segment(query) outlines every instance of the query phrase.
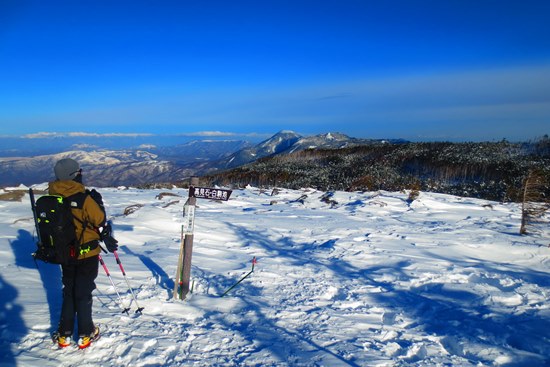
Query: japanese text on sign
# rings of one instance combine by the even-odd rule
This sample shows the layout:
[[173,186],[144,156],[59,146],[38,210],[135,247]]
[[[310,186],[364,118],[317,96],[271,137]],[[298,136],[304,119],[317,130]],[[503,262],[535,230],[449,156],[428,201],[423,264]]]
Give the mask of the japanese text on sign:
[[215,200],[220,200],[227,201],[229,198],[232,192],[231,190],[227,190],[210,188],[198,187],[194,188],[193,196],[197,198],[203,198]]
[[187,205],[187,203],[184,207],[184,222],[183,226],[184,234],[193,234],[194,226],[195,210],[195,206],[193,205]]

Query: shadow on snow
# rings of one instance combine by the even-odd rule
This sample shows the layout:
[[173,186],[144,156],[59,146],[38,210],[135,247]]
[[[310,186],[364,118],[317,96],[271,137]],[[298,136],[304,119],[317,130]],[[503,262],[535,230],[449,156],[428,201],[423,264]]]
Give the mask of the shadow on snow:
[[[19,229],[17,238],[9,242],[15,257],[15,265],[20,268],[33,272],[37,270],[45,292],[46,300],[44,307],[48,306],[50,327],[51,331],[56,329],[62,301],[61,284],[61,271],[59,265],[41,263],[36,263],[31,255],[36,249],[35,238],[27,231]],[[15,302],[20,295],[19,291],[0,277],[0,313],[1,317],[0,322],[0,332],[2,336],[2,342],[0,342],[0,352],[2,363],[8,365],[15,365],[15,357],[11,349],[10,345],[16,345],[30,332],[22,317],[23,307]],[[24,286],[20,288],[22,293],[29,288]]]
[[16,288],[7,282],[0,275],[0,335],[2,335],[0,342],[0,364],[8,366],[16,366],[15,355],[11,348],[11,344],[17,344],[27,334],[28,330],[21,315],[23,308],[15,302],[19,294]]
[[50,327],[51,331],[56,330],[59,317],[61,311],[62,299],[61,266],[33,260],[32,254],[36,249],[36,243],[34,238],[28,231],[22,230],[18,230],[18,236],[16,240],[10,242],[15,258],[16,265],[20,267],[33,270],[37,269],[45,291],[47,306],[48,304],[50,319]]
[[[142,262],[151,272],[156,281],[157,285],[166,290],[168,299],[172,297],[175,284],[174,280],[154,261],[148,256],[142,254],[138,254],[129,249],[127,246],[121,246],[120,249],[125,253],[132,256],[139,258]],[[152,251],[148,251],[149,255]]]
[[[468,359],[472,361],[491,364],[498,355],[487,355],[472,352],[484,350],[493,346],[507,350],[515,358],[505,366],[526,366],[550,364],[550,354],[547,348],[548,339],[547,332],[550,328],[550,320],[532,310],[522,313],[511,307],[497,308],[482,301],[471,285],[461,289],[452,289],[452,283],[435,282],[404,289],[391,282],[375,280],[384,274],[390,274],[401,282],[411,283],[412,277],[404,271],[410,262],[403,261],[360,269],[341,259],[316,258],[315,251],[322,251],[324,246],[333,247],[334,242],[298,244],[285,237],[273,242],[262,233],[252,231],[226,222],[243,240],[266,250],[271,256],[286,259],[286,264],[299,267],[308,264],[329,270],[333,275],[335,284],[342,284],[349,280],[380,288],[383,292],[370,294],[379,306],[417,321],[406,327],[431,335],[438,336],[442,345],[449,354]],[[262,345],[277,355],[281,354],[281,342],[291,356],[304,356],[303,342],[318,350],[330,354],[349,366],[358,366],[355,362],[333,352],[294,332],[283,329],[261,312],[262,308],[251,300],[243,298],[249,307],[264,324],[260,332],[257,327],[255,335],[248,336],[253,325],[242,325],[241,329],[245,338],[262,341]],[[466,258],[462,264],[454,259],[438,259],[434,256],[434,260],[445,260],[465,269],[476,268],[476,273],[506,276],[543,287],[549,286],[550,281],[545,273],[517,268],[512,265],[493,264],[479,261],[474,263]],[[247,292],[262,292],[247,284]]]

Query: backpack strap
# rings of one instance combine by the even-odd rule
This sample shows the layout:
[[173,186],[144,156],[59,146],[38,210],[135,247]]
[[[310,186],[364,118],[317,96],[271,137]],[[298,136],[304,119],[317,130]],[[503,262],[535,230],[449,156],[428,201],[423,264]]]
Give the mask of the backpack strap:
[[86,188],[86,194],[90,196],[96,203],[97,204],[104,215],[104,220],[103,224],[98,227],[103,227],[107,221],[107,216],[103,201],[101,194],[94,189],[90,190]]
[[[85,201],[89,194],[87,190],[86,192],[82,193],[77,193],[67,197],[66,200],[68,200],[70,205],[71,209],[82,209]],[[73,218],[77,221],[82,224],[82,230],[80,234],[77,239],[80,246],[84,235],[86,228],[94,229],[94,227],[88,224],[87,220],[82,220],[73,215]]]

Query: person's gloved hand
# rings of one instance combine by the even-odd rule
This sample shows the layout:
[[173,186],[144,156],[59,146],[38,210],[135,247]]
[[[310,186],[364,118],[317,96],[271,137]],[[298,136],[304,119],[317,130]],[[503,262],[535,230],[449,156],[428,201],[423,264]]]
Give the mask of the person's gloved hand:
[[107,222],[101,231],[101,239],[104,243],[106,246],[108,251],[111,252],[117,251],[118,247],[118,241],[114,238],[112,236],[112,230],[111,226],[109,222]]
[[112,253],[118,249],[118,241],[112,237],[111,236],[107,236],[109,237],[102,238],[102,240],[106,246],[108,251]]

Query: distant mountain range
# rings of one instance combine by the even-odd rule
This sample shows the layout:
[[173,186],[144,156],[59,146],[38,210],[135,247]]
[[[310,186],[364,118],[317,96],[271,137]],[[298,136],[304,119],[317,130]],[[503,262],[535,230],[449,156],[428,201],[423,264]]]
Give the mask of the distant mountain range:
[[217,167],[226,169],[238,167],[248,163],[254,162],[258,159],[280,154],[287,154],[298,151],[308,149],[339,149],[361,145],[366,145],[383,142],[399,143],[405,141],[400,139],[381,140],[369,139],[361,139],[355,138],[339,133],[329,133],[312,136],[302,136],[292,131],[283,130],[270,138],[252,147],[243,149],[229,156],[228,158],[218,162]]
[[352,138],[338,133],[330,133],[313,136],[302,136],[292,131],[281,131],[270,138],[255,145],[247,141],[237,140],[197,140],[178,145],[159,147],[152,145],[141,144],[140,149],[98,149],[91,146],[76,150],[68,150],[60,153],[40,155],[28,157],[8,157],[0,158],[0,186],[29,185],[53,180],[53,166],[58,159],[69,157],[77,160],[83,169],[85,184],[98,187],[115,186],[138,186],[144,184],[175,182],[181,181],[191,176],[217,172],[241,166],[265,157],[308,149],[337,149],[360,145],[386,142],[397,143],[403,140],[377,140]]

